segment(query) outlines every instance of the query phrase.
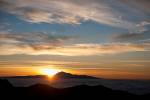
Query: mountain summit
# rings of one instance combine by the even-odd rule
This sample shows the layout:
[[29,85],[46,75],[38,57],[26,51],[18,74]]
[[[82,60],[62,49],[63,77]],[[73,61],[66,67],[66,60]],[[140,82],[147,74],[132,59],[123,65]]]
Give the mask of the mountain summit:
[[53,78],[60,79],[66,79],[70,78],[81,79],[100,79],[98,78],[86,75],[78,75],[65,72],[61,71],[62,72],[59,72],[53,76]]

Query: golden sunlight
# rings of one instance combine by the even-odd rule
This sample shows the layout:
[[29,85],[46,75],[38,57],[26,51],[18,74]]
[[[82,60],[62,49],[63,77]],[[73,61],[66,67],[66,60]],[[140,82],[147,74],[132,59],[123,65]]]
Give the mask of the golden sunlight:
[[44,68],[42,69],[41,70],[41,74],[50,76],[51,77],[57,73],[60,72],[60,71],[56,69]]

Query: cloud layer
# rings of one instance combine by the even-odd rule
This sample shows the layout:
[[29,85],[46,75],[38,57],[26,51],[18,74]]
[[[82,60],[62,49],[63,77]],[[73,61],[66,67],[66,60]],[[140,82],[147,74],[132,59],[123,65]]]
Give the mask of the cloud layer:
[[[60,23],[75,24],[79,24],[83,22],[84,21],[94,21],[99,23],[127,29],[130,31],[139,31],[143,29],[143,26],[140,26],[136,25],[140,22],[135,22],[130,20],[131,18],[129,17],[135,17],[131,15],[139,16],[141,19],[143,16],[147,16],[148,13],[149,15],[150,4],[148,0],[141,0],[143,1],[138,0],[134,0],[130,1],[126,0],[113,0],[109,1],[103,0],[56,0],[12,0],[14,1],[6,0],[1,0],[0,3],[1,8],[0,9],[7,12],[15,15],[21,19],[22,19],[29,22],[36,23],[44,22],[47,23]],[[144,18],[140,21],[145,20]],[[130,14],[130,16],[127,15]]]
[[146,40],[150,38],[150,37],[146,35],[149,35],[145,33],[123,33],[121,34],[115,34],[111,36],[111,41],[120,42],[141,42],[141,40]]
[[18,48],[30,48],[34,50],[47,49],[55,48],[55,47],[59,46],[67,40],[71,39],[73,37],[69,36],[61,35],[57,35],[45,33],[14,33],[4,32],[0,32],[0,44],[1,48],[5,47],[9,47],[9,46],[13,48],[13,46]]
[[67,40],[71,39],[72,37],[67,36],[63,36],[39,33],[23,33],[17,34],[0,32],[0,55],[5,55],[20,54],[37,55],[41,55],[45,54],[46,55],[55,55],[74,56],[87,56],[94,55],[111,54],[122,53],[126,52],[145,51],[149,51],[150,49],[150,44],[148,43],[142,43],[138,44],[132,43],[116,43],[98,44],[74,44],[70,45],[65,44],[65,40],[67,43]]
[[[23,20],[27,22],[34,23],[47,23],[54,24],[52,23],[67,24],[80,24],[85,21],[93,21],[98,23],[112,26],[122,28],[128,30],[126,34],[117,34],[113,39],[118,42],[125,42],[123,43],[116,43],[98,44],[100,43],[94,44],[95,43],[87,44],[88,43],[76,44],[66,45],[67,40],[73,38],[69,36],[58,35],[43,33],[14,33],[0,32],[0,55],[20,54],[41,55],[39,54],[54,55],[76,56],[89,55],[94,55],[109,54],[129,52],[140,51],[149,51],[149,42],[147,42],[149,38],[144,38],[146,37],[145,33],[147,30],[145,26],[149,25],[150,4],[149,0],[109,0],[51,0],[12,0],[14,1],[8,0],[0,0],[0,10],[14,15]],[[147,41],[143,41],[138,44],[131,42],[133,40],[141,40],[144,39]]]

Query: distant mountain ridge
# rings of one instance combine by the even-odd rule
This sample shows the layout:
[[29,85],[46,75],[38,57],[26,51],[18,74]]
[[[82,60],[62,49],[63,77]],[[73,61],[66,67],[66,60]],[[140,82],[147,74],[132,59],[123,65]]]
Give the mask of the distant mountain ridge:
[[77,75],[68,73],[61,71],[63,72],[59,72],[54,75],[53,78],[60,79],[72,78],[83,79],[101,79],[96,77],[85,75]]
[[21,76],[7,77],[0,77],[0,79],[7,79],[13,86],[18,87],[27,87],[36,84],[46,84],[53,87],[58,88],[65,88],[72,87],[80,85],[86,85],[93,86],[100,85],[111,88],[111,89],[116,90],[120,90],[127,91],[131,93],[138,94],[143,94],[150,93],[150,80],[128,80],[110,79],[98,78],[86,75],[80,75],[72,74],[64,72],[59,72],[52,77],[54,78],[48,78],[48,76],[44,75],[25,76]]
[[26,76],[12,76],[0,77],[1,78],[7,78],[5,79],[10,78],[46,78],[48,76],[46,75],[30,75]]
[[[85,75],[78,75],[65,72],[62,71],[57,73],[53,76],[53,78],[62,79],[72,78],[77,79],[101,79],[96,77]],[[48,76],[46,75],[30,75],[28,76],[12,76],[4,77],[0,77],[1,78],[7,78],[5,79],[10,78],[45,78]]]

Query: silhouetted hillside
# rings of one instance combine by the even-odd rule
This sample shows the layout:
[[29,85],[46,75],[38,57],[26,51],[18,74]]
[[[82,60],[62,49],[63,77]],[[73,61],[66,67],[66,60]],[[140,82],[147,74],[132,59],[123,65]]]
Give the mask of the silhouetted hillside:
[[87,85],[91,86],[102,85],[111,89],[115,90],[128,91],[130,93],[137,94],[141,94],[139,95],[150,93],[150,80],[130,80],[110,79],[106,79],[98,78],[86,75],[78,75],[64,72],[60,72],[55,75],[54,75],[53,79],[51,79],[44,75],[25,76],[5,77],[0,77],[0,79],[7,79],[13,86],[18,87],[27,87],[31,86],[35,84],[46,84],[53,87],[58,88],[64,88],[73,87],[79,85]]
[[4,77],[0,77],[4,79],[7,78],[5,79],[10,78],[46,78],[48,76],[44,75],[34,75],[30,76],[16,76]]
[[115,99],[139,99],[143,100],[147,97],[149,97],[149,94],[145,95],[136,95],[128,93],[129,92],[119,91],[113,90],[100,85],[98,86],[91,86],[83,85],[67,88],[59,88],[61,89],[51,87],[47,85],[39,84],[33,85],[29,87],[14,87],[6,80],[0,80],[0,92],[1,96],[0,99],[3,100],[97,100],[110,99],[108,98]]
[[9,80],[3,79],[4,80],[0,79],[0,89],[5,88],[12,88],[13,87],[12,84],[11,84],[7,81]]

